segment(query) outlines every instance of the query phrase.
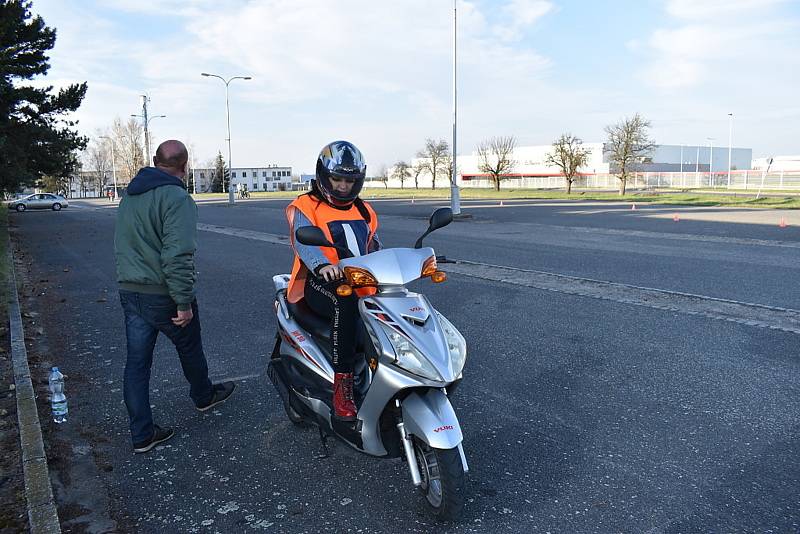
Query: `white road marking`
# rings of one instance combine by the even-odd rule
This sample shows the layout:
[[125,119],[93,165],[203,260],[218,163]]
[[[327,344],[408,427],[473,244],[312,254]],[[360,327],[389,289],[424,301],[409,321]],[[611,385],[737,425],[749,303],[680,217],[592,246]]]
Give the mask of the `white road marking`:
[[459,260],[457,264],[446,264],[441,267],[446,271],[481,279],[574,295],[694,315],[698,315],[753,326],[800,334],[800,310],[790,309],[680,292],[563,275],[559,274]]
[[[446,271],[475,278],[549,291],[610,301],[693,315],[698,315],[745,325],[800,334],[800,310],[790,309],[686,293],[564,275],[559,274],[463,260],[440,266]],[[197,224],[200,230],[276,244],[289,245],[288,237],[249,230],[203,224]],[[667,239],[690,239],[750,245],[800,248],[798,243],[738,238],[676,234],[666,234]],[[665,234],[653,232],[610,230],[601,231],[644,237],[664,238]],[[574,227],[558,227],[576,231],[582,230]]]
[[197,228],[199,230],[237,237],[272,243],[274,244],[289,245],[288,236],[284,235],[273,234],[251,230],[198,223]]

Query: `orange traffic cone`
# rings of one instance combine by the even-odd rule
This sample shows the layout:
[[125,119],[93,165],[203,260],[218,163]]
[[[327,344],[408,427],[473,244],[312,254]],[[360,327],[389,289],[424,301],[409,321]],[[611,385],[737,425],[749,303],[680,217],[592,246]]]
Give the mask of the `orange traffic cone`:
[[780,220],[779,225],[777,225],[781,228],[785,228],[788,226],[785,220],[786,219],[782,217]]
[[675,222],[679,222],[680,220],[680,218],[678,214],[676,212],[673,216],[673,221]]

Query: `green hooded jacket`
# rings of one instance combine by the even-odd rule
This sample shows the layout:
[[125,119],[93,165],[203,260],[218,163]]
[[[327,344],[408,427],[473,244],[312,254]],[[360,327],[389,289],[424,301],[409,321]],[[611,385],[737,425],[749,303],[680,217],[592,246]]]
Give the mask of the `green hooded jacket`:
[[130,183],[117,211],[115,234],[115,259],[119,289],[142,293],[169,295],[180,310],[189,310],[195,297],[195,275],[194,256],[197,245],[197,206],[180,179],[154,167],[142,168]]

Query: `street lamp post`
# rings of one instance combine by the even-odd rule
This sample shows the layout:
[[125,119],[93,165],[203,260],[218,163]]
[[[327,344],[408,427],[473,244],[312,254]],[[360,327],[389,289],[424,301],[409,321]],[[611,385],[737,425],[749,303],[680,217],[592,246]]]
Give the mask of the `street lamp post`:
[[114,199],[115,203],[118,199],[117,192],[117,182],[115,168],[115,153],[114,146],[115,144],[113,138],[106,136],[98,136],[101,138],[108,139],[111,145],[112,163],[112,173],[114,185],[113,201]]
[[167,115],[159,115],[148,117],[146,113],[141,115],[135,114],[131,114],[131,117],[140,118],[143,120],[144,129],[145,133],[145,139],[146,157],[145,166],[150,166],[151,164],[150,154],[151,154],[151,146],[149,131],[149,125],[151,121],[157,118],[165,118]]
[[732,156],[732,128],[733,114],[728,112],[729,120],[729,135],[728,158],[728,172],[727,187],[730,188],[731,186]]
[[457,0],[454,0],[453,4],[454,8],[453,31],[453,130],[452,153],[452,164],[451,189],[451,208],[454,215],[460,215],[461,211],[460,204],[460,194],[457,182],[457,64],[456,60],[457,44],[457,8],[456,4]]
[[[229,85],[234,79],[250,80],[253,78],[249,76],[236,76],[232,77],[227,80],[220,76],[215,74],[205,73],[201,73],[202,76],[207,77],[212,77],[220,79],[225,85],[226,107],[227,137],[229,158],[228,159],[229,172],[232,172],[231,139],[230,119],[229,108]],[[231,177],[229,177],[228,182],[229,204],[233,205],[235,201],[234,196],[234,192]],[[224,171],[223,173],[223,185],[224,183]]]

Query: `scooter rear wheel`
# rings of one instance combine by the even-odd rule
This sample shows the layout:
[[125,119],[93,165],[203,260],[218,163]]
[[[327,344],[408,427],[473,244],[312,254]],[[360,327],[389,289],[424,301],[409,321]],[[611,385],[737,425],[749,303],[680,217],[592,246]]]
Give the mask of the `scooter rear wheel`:
[[465,498],[465,473],[458,448],[446,449],[432,448],[422,441],[415,439],[415,449],[418,465],[422,478],[421,490],[436,517],[441,520],[454,520],[460,517],[463,510]]
[[288,418],[294,424],[300,426],[304,426],[305,420],[301,413],[296,410],[292,405],[292,401],[291,398],[294,394],[290,391],[288,394],[290,398],[283,402],[284,408]]

